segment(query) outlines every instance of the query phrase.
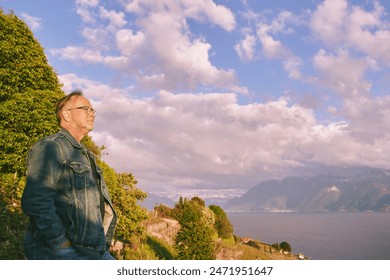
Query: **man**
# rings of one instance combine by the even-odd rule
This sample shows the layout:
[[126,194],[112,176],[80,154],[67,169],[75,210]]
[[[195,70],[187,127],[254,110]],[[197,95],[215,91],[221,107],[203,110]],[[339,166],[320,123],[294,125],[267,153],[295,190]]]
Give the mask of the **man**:
[[79,142],[93,129],[96,112],[91,106],[90,102],[83,95],[81,91],[74,91],[57,102],[56,111],[57,119],[61,128],[58,133],[44,138],[38,141],[29,152],[27,159],[27,171],[26,186],[22,198],[22,208],[25,214],[29,216],[30,222],[24,241],[25,254],[28,259],[113,259],[108,250],[113,237],[117,217],[112,205],[107,188],[103,178],[101,169],[97,166],[94,155]]

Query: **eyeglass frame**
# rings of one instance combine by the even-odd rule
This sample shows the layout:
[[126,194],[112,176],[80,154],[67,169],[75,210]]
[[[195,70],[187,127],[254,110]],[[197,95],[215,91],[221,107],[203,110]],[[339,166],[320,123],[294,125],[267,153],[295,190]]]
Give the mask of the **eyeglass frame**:
[[82,106],[78,107],[67,109],[67,111],[79,109],[83,109],[87,114],[93,113],[95,115],[97,114],[96,110],[88,106]]

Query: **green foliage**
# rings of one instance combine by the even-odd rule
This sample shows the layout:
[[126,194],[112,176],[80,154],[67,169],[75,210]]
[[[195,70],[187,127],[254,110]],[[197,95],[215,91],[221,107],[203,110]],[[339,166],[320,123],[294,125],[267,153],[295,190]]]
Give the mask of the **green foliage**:
[[43,136],[51,133],[58,129],[55,118],[54,109],[54,104],[63,94],[57,77],[51,66],[48,65],[43,49],[25,23],[17,18],[14,14],[5,14],[0,8],[0,130],[2,134],[0,138],[0,150],[5,154],[0,160],[0,172],[7,173],[12,173],[16,172],[20,175],[24,174],[24,158],[29,147],[37,140]]
[[90,136],[87,136],[82,139],[82,144],[89,150],[94,154],[95,154],[98,159],[100,160],[101,155],[102,147],[99,147],[95,144]]
[[137,182],[132,174],[128,173],[123,173],[117,174],[105,164],[103,164],[105,169],[104,173],[109,173],[107,185],[109,186],[110,194],[116,211],[118,215],[118,222],[115,235],[115,238],[124,242],[132,243],[136,239],[140,240],[144,238],[144,228],[141,223],[148,218],[148,213],[146,209],[141,207],[137,202],[143,200],[147,196],[145,192],[137,188],[136,187]]
[[154,209],[159,217],[164,218],[172,218],[173,216],[173,210],[169,207],[165,205],[161,204],[160,204],[156,206],[155,205]]
[[135,248],[126,247],[123,252],[123,256],[115,256],[119,259],[128,260],[157,260],[158,258],[155,254],[153,250],[147,245],[146,244],[144,248],[140,248],[134,249]]
[[213,231],[210,226],[201,221],[195,222],[190,222],[183,225],[181,229],[178,233],[176,239],[176,246],[178,253],[178,260],[210,260],[215,259],[215,247],[214,243],[212,239]]
[[1,220],[0,231],[0,259],[23,259],[22,241],[27,222],[27,218],[21,213],[20,200],[24,187],[25,159],[27,151],[33,143],[43,136],[54,132],[58,129],[54,112],[54,104],[59,97],[63,96],[59,82],[52,68],[48,65],[43,49],[35,39],[25,23],[20,20],[13,14],[4,14],[0,8],[0,132],[0,148],[2,155],[0,159],[0,216]]
[[190,201],[194,202],[203,207],[205,207],[205,203],[204,200],[200,199],[202,198],[196,197],[194,197],[190,199],[192,200]]
[[0,8],[0,102],[10,99],[14,93],[21,93],[33,90],[46,90],[56,92],[61,92],[59,80],[52,68],[48,63],[43,49],[25,23],[12,13],[6,15]]
[[231,245],[232,246],[236,244],[236,239],[234,235],[233,235],[230,237],[225,239],[221,239],[221,242],[227,245]]
[[176,254],[173,248],[165,242],[156,238],[148,236],[146,242],[155,253],[159,260],[171,260],[175,259]]
[[174,216],[179,222],[181,226],[188,224],[191,222],[196,222],[201,221],[204,219],[202,210],[203,208],[202,204],[198,204],[198,200],[188,200],[186,197],[184,200],[180,199],[179,204],[176,205],[173,211],[174,215]]
[[288,242],[284,241],[280,243],[280,248],[285,252],[292,252],[292,248],[290,244]]
[[142,201],[146,196],[146,193],[136,187],[137,182],[132,174],[126,173],[117,174],[116,172],[103,161],[99,161],[99,165],[103,171],[104,178],[108,187],[114,207],[118,215],[118,222],[115,234],[115,238],[124,242],[130,243],[137,239],[139,240],[143,238],[144,233],[144,229],[141,223],[147,219],[148,215],[147,211],[136,203],[140,200]]
[[25,172],[25,159],[28,150],[36,141],[44,136],[54,133],[59,129],[57,123],[54,110],[56,101],[63,95],[44,90],[40,91],[27,91],[23,93],[14,93],[11,98],[0,103],[0,130],[2,134],[0,138],[0,149],[3,154],[0,160],[0,172],[9,173],[17,173],[22,176]]
[[0,219],[1,223],[0,228],[0,259],[24,259],[24,256],[22,243],[25,229],[26,229],[28,220],[26,216],[21,213],[20,201],[25,180],[24,178],[20,178],[15,174],[0,174]]
[[258,249],[261,247],[257,244],[258,243],[252,240],[249,241],[245,244],[254,248]]
[[290,244],[288,242],[284,241],[280,243],[276,243],[271,246],[273,247],[277,250],[281,250],[285,252],[292,252],[292,248]]
[[225,212],[220,206],[214,205],[210,205],[209,207],[211,211],[215,214],[215,222],[214,226],[217,231],[219,237],[227,239],[232,237],[233,233],[233,227],[228,218],[228,217]]
[[176,247],[178,254],[178,259],[185,260],[204,260],[215,259],[213,237],[214,231],[210,222],[209,216],[207,211],[205,211],[204,203],[201,199],[197,198],[192,200],[181,199],[174,209],[175,214],[181,226],[181,228],[176,237]]

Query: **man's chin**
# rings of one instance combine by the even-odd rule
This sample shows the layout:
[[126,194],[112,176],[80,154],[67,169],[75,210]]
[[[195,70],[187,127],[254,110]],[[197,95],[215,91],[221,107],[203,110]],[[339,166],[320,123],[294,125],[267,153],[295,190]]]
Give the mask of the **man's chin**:
[[85,127],[87,128],[85,129],[89,132],[88,133],[92,131],[94,128],[93,124],[92,126]]

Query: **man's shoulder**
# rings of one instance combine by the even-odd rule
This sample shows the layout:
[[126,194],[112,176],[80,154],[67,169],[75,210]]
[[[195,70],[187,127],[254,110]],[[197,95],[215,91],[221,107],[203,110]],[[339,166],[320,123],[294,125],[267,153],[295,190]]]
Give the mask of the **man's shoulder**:
[[52,134],[44,137],[37,141],[39,142],[37,143],[42,142],[40,143],[55,142],[60,141],[64,139],[65,138],[64,135],[63,135],[59,132]]
[[58,132],[44,137],[40,139],[34,144],[33,149],[37,147],[40,147],[45,149],[49,149],[51,148],[56,149],[55,147],[61,148],[62,147],[67,149],[72,147],[77,149],[81,148],[81,145],[75,141],[73,137],[66,130],[62,129],[61,128]]
[[45,136],[41,138],[32,146],[32,150],[39,149],[48,149],[53,148],[54,150],[56,146],[66,144],[66,137],[59,132],[53,134]]

